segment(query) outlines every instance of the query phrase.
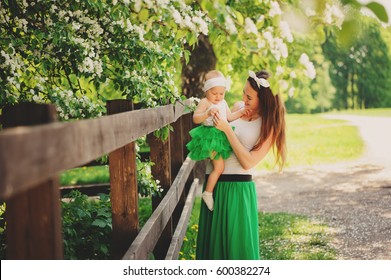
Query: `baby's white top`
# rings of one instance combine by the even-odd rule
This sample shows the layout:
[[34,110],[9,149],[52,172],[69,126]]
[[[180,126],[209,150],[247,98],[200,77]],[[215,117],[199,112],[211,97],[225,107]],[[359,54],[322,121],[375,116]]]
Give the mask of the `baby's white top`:
[[[216,104],[211,103],[213,104],[210,107],[209,105],[208,111],[213,108],[218,108],[221,116],[222,116],[223,119],[227,120],[227,111],[226,109],[228,105],[227,104],[225,100],[222,100],[222,101]],[[208,126],[213,126],[213,116],[209,116],[203,123],[203,125]]]
[[[245,148],[249,151],[254,147],[258,140],[260,135],[261,121],[261,117],[253,121],[246,121],[239,118],[229,124],[235,127],[234,131],[239,140]],[[229,158],[225,160],[225,165],[223,174],[253,174],[253,169],[245,170],[240,164],[234,152],[232,152]],[[213,169],[211,163],[209,162],[206,168],[206,174],[209,174]]]

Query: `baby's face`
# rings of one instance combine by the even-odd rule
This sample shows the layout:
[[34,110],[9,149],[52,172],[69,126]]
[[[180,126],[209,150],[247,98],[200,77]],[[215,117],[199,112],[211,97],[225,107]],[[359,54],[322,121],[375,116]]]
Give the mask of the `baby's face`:
[[217,86],[210,89],[206,92],[206,96],[209,101],[214,104],[217,104],[223,100],[225,95],[225,87],[221,86]]

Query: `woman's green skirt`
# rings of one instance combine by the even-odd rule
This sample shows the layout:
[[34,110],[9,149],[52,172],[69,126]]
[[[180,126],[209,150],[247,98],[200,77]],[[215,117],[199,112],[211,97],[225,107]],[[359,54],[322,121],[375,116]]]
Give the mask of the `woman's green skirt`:
[[218,181],[214,190],[214,210],[210,211],[204,202],[201,203],[197,241],[196,258],[202,260],[259,260],[259,242],[258,221],[257,198],[255,189],[255,185],[253,181],[241,182],[222,182]]

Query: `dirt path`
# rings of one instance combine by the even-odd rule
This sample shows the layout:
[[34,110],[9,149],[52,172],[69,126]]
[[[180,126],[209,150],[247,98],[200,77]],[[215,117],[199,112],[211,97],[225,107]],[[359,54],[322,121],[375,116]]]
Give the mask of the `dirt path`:
[[295,168],[285,170],[283,174],[260,172],[254,178],[257,185],[259,205],[260,210],[270,212],[286,212],[311,216],[319,218],[323,220],[335,229],[335,247],[339,254],[338,259],[356,259],[363,260],[384,259],[391,260],[391,118],[347,116],[338,115],[329,117],[348,120],[352,124],[358,126],[361,134],[366,144],[366,152],[360,160],[338,164]]

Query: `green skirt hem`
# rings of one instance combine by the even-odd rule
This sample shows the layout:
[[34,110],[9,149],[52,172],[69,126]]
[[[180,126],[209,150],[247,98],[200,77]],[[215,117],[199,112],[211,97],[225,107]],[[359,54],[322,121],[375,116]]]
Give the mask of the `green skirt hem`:
[[249,182],[218,182],[214,190],[214,210],[210,211],[204,202],[201,203],[197,241],[196,254],[196,259],[203,260],[259,260],[259,236],[257,199],[254,181]]

